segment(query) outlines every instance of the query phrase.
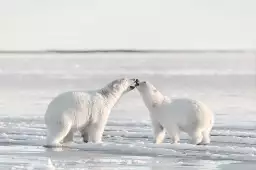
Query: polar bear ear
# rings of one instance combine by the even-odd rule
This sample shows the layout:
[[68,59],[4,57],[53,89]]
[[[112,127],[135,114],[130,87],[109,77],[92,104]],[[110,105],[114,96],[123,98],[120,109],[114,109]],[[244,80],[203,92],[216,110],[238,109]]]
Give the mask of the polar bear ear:
[[123,78],[119,80],[118,84],[125,84],[127,81],[127,79],[125,78]]

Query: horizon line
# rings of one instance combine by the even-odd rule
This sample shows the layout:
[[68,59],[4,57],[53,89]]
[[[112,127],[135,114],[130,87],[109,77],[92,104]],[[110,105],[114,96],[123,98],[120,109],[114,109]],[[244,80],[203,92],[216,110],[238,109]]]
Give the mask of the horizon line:
[[0,50],[0,53],[8,53],[23,54],[27,53],[27,54],[31,53],[32,54],[36,53],[40,54],[47,53],[205,53],[209,52],[214,53],[238,53],[253,52],[256,50],[250,49],[186,49],[160,49],[94,49],[90,50],[84,49],[51,49],[47,50]]

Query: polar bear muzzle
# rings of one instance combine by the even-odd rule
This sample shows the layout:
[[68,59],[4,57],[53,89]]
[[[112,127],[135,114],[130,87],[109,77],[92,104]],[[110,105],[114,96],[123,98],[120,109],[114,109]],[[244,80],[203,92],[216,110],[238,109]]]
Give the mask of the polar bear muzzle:
[[135,87],[136,86],[130,86],[130,88],[132,91]]
[[130,86],[130,88],[132,91],[135,87],[139,86],[139,79],[131,79],[133,80],[135,84]]
[[139,86],[140,81],[138,80],[140,79],[135,79],[135,87],[138,86]]

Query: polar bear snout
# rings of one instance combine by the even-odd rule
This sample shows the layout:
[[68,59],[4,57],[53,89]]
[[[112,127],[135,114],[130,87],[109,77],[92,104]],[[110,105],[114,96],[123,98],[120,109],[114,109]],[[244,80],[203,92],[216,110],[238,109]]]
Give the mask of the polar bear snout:
[[148,87],[145,86],[147,85],[146,81],[141,81],[143,82],[136,82],[136,87],[139,91]]
[[139,80],[139,79],[132,78],[134,79],[130,79],[135,83],[135,86],[139,86],[140,81]]
[[141,81],[143,82],[138,82],[138,86],[140,86],[148,83],[145,81]]
[[138,80],[140,79],[135,79],[135,86],[139,86],[140,81]]
[[136,87],[139,86],[139,79],[134,79],[136,78],[130,80],[132,80],[134,84],[135,85],[130,85],[130,89],[132,90]]

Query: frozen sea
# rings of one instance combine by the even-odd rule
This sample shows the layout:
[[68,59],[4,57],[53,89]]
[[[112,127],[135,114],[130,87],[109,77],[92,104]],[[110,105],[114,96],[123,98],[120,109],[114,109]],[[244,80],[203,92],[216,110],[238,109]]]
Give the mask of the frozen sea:
[[[250,170],[256,170],[256,60],[256,56],[252,52],[228,53],[195,53],[133,54],[129,53],[83,54],[0,54],[0,170],[10,169],[17,170],[26,169],[30,170],[37,169],[62,169],[67,170],[71,169],[78,170],[82,169],[103,170],[123,169],[150,170],[174,169],[185,170],[239,170],[243,169]],[[88,90],[100,88],[114,79],[126,76],[150,81],[164,94],[171,97],[187,97],[200,100],[207,104],[214,111],[216,120],[212,133],[212,144],[205,146],[196,146],[189,144],[187,134],[181,134],[181,144],[170,144],[168,137],[163,144],[154,144],[148,112],[136,90],[125,95],[113,109],[105,131],[102,144],[84,144],[77,133],[75,139],[76,144],[71,144],[69,148],[49,149],[42,147],[45,141],[46,130],[43,118],[48,103],[59,93],[72,90]]]

